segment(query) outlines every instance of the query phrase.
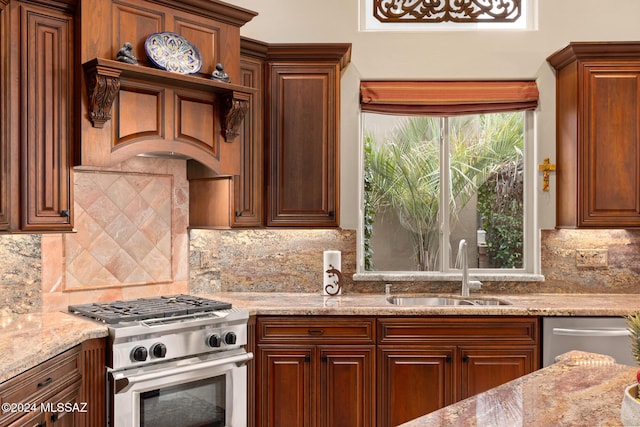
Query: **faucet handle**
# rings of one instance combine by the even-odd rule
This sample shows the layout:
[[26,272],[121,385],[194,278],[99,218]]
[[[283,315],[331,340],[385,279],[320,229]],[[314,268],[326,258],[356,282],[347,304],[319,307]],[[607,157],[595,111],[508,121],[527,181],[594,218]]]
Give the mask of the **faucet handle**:
[[390,297],[391,291],[392,284],[388,284],[390,283],[386,284],[385,285],[385,295]]

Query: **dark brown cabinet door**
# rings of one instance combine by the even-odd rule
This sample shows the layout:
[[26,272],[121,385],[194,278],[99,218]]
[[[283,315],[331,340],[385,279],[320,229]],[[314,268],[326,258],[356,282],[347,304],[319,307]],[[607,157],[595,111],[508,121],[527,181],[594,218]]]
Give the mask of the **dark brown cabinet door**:
[[640,227],[640,96],[640,43],[635,42],[593,43],[580,42],[571,44],[547,58],[556,71],[557,159],[557,228],[593,227],[619,228]]
[[454,402],[453,375],[453,361],[455,352],[454,348],[405,348],[397,347],[379,347],[379,370],[378,374],[379,390],[379,405],[378,409],[379,425],[386,427],[396,426],[441,408]]
[[[13,144],[20,152],[21,223],[19,228],[26,231],[65,231],[73,229],[72,217],[70,148],[73,138],[74,77],[73,20],[72,11],[44,8],[26,3],[16,2],[11,5],[14,28],[22,30],[11,34],[12,79],[16,84],[11,90],[12,106],[11,120]],[[17,180],[18,172],[11,170],[12,177]]]
[[362,346],[352,347],[338,346],[330,347],[322,345],[319,349],[320,361],[320,398],[319,427],[373,427],[374,396],[374,346]]
[[313,410],[311,389],[313,380],[312,373],[312,363],[313,347],[300,348],[259,348],[259,375],[257,385],[259,414],[256,418],[256,425],[260,427],[305,427],[314,426],[313,420],[315,415]]
[[460,348],[460,355],[462,363],[461,369],[459,400],[475,395],[534,371],[534,356],[535,348],[508,349],[504,348]]
[[338,130],[339,68],[337,64],[327,63],[277,63],[269,62],[267,74],[269,79],[267,92],[270,98],[268,109],[269,125],[267,195],[267,226],[305,226],[334,227],[338,225]]
[[640,61],[635,67],[621,66],[613,68],[609,65],[586,64],[584,68],[585,88],[588,95],[585,105],[584,141],[582,165],[584,170],[580,179],[582,186],[581,222],[585,225],[606,226],[640,226],[640,125]]

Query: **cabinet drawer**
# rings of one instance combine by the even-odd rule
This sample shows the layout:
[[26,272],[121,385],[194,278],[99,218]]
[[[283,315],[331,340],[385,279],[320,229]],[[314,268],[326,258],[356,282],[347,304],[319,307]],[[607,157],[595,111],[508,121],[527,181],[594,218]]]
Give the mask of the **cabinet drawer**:
[[375,320],[370,318],[346,317],[309,317],[258,317],[258,343],[281,342],[312,343],[318,342],[327,343],[362,343],[373,344],[375,337]]
[[506,342],[517,344],[535,345],[539,339],[538,319],[530,317],[497,318],[485,317],[432,317],[428,318],[383,318],[378,320],[378,343],[426,343],[448,342],[465,343],[494,343]]
[[7,381],[0,385],[0,403],[40,402],[72,383],[79,381],[81,377],[81,373],[79,369],[79,353],[80,347],[78,346],[48,360],[37,366]]

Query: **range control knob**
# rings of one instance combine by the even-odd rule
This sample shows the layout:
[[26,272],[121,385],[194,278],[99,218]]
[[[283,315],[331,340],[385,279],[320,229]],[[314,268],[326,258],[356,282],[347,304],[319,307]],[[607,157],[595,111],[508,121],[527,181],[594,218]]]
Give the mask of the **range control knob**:
[[161,343],[157,343],[151,346],[151,354],[156,358],[164,358],[166,355],[167,349],[165,344]]
[[224,339],[225,343],[229,345],[235,345],[237,340],[237,337],[235,333],[233,332],[229,332],[225,334]]
[[220,336],[216,334],[213,334],[208,337],[207,342],[210,347],[220,347],[222,341]]
[[146,360],[148,355],[147,349],[145,347],[139,346],[133,349],[131,353],[131,360],[141,362]]

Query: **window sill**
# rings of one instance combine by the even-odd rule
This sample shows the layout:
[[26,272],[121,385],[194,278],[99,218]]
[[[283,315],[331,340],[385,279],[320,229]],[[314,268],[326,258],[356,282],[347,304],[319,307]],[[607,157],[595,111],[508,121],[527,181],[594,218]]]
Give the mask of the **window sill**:
[[[462,277],[460,273],[416,272],[404,272],[383,271],[379,272],[374,272],[354,273],[352,281],[392,281],[396,282],[403,281],[461,281]],[[527,273],[506,273],[502,274],[494,273],[481,273],[475,274],[471,273],[469,277],[473,280],[487,281],[520,282],[543,282],[545,279],[544,275]]]

